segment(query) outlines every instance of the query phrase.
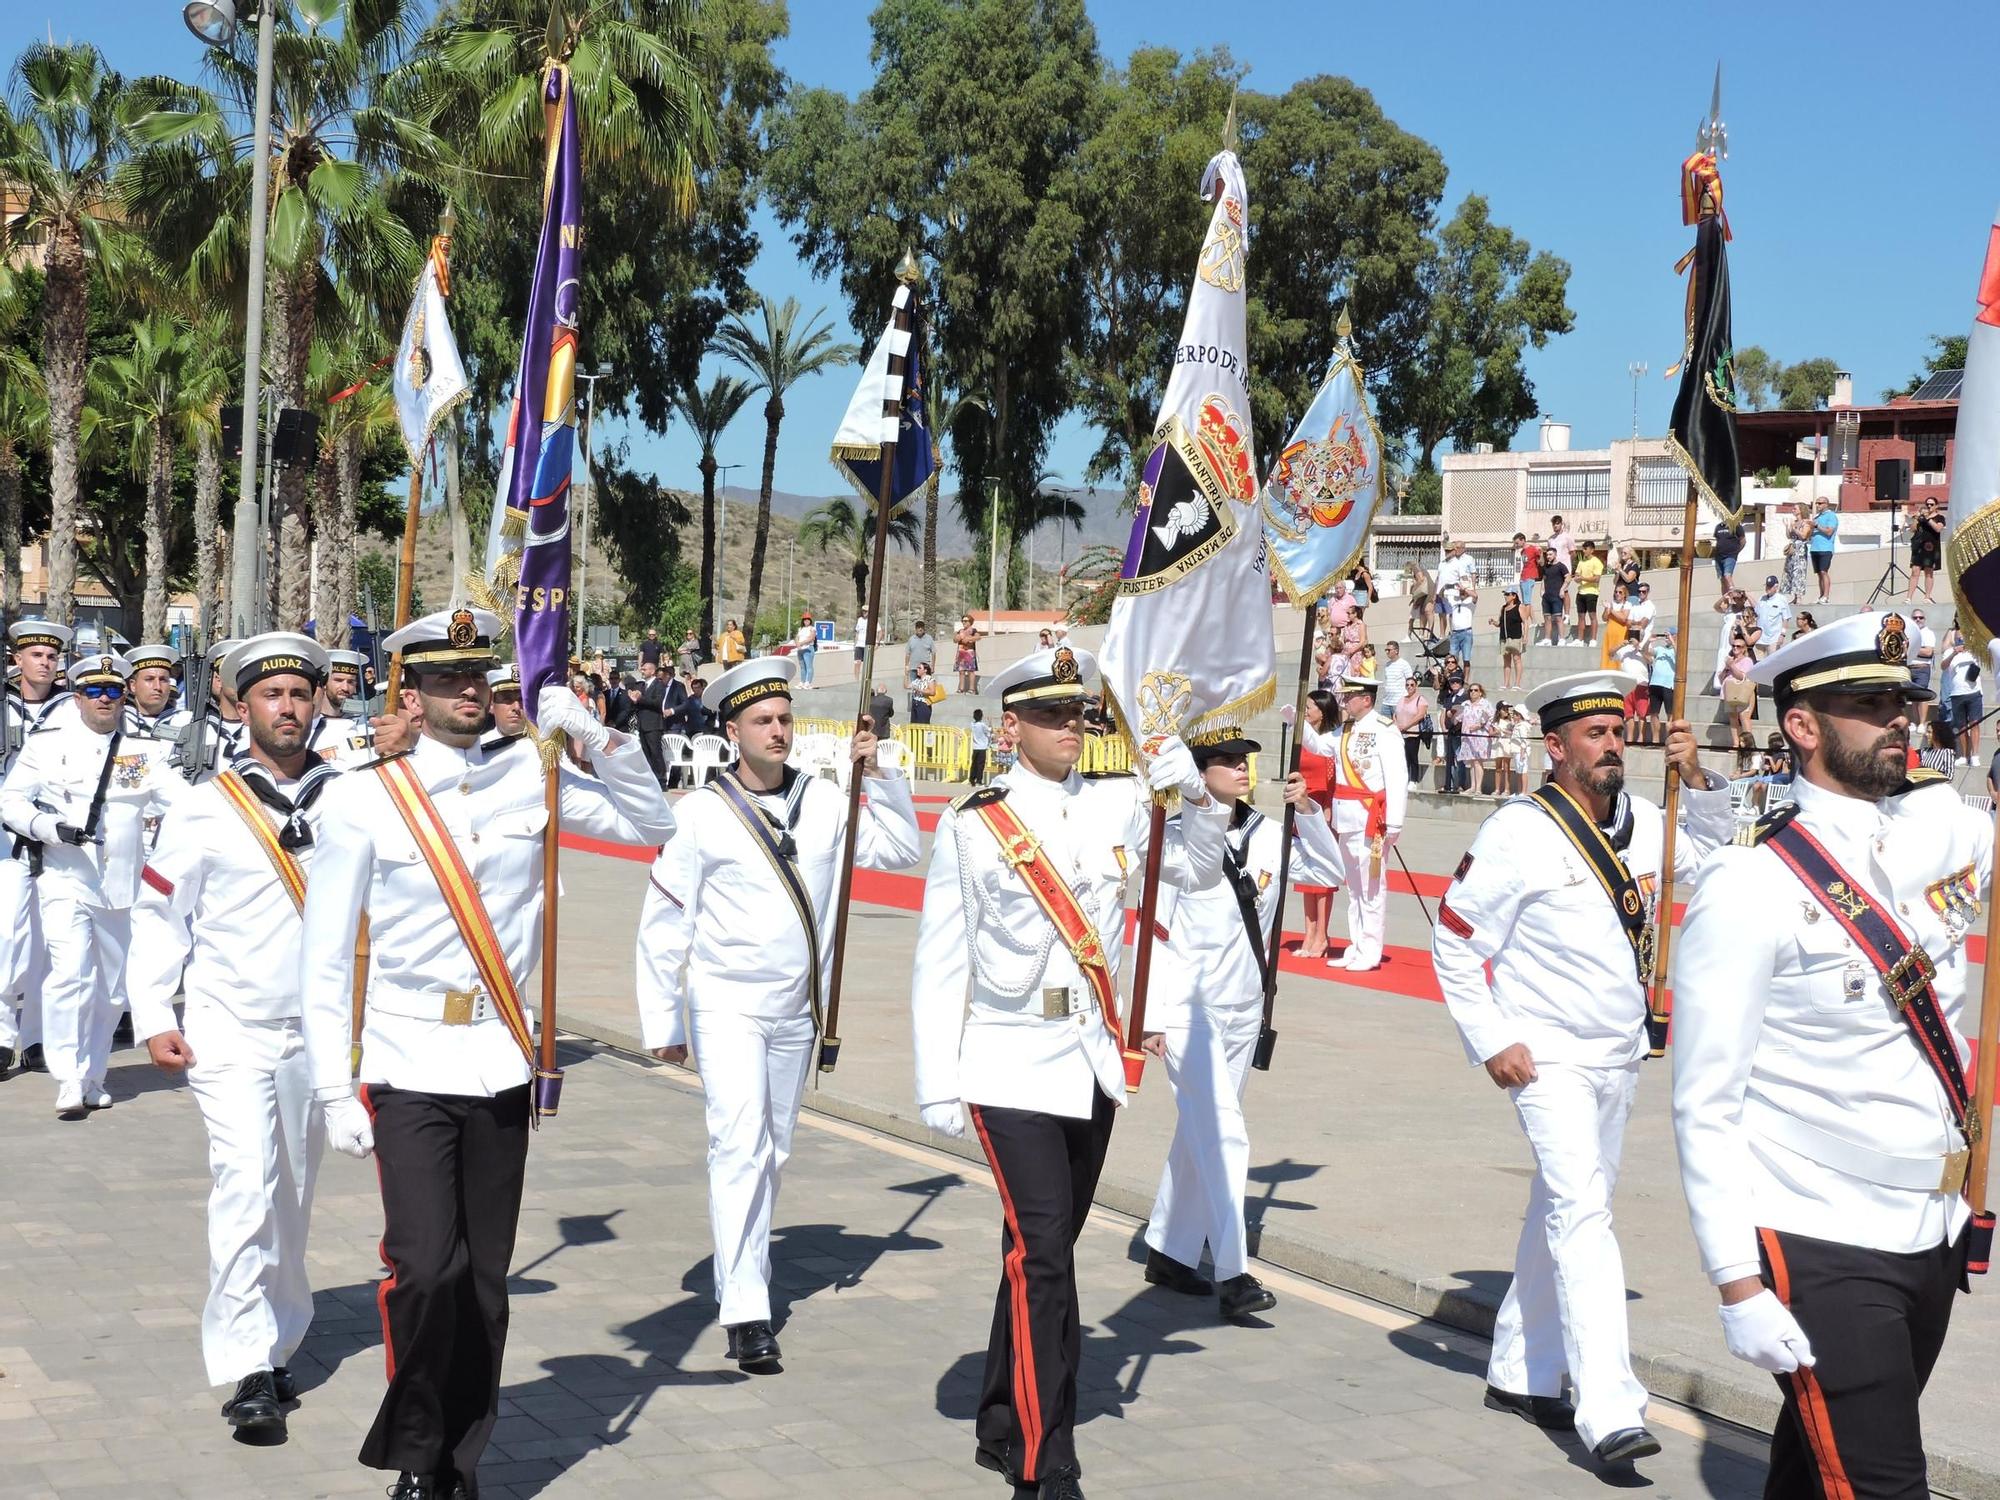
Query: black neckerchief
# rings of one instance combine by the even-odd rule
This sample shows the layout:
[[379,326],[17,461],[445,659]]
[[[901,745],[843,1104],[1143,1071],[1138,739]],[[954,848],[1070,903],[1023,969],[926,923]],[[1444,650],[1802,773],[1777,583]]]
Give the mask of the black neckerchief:
[[1623,858],[1633,836],[1634,822],[1628,795],[1622,791],[1615,796],[1610,822],[1599,825],[1604,831],[1614,850]]
[[[723,772],[731,776],[776,834],[779,854],[795,862],[799,856],[794,832],[800,816],[805,789],[811,779],[787,764],[783,769],[780,787],[774,791],[761,791],[750,788],[731,772]],[[784,811],[782,819],[773,813],[765,800],[773,797],[782,799]]]
[[341,773],[335,765],[309,756],[306,769],[289,796],[276,785],[275,777],[266,765],[246,753],[231,758],[230,769],[238,774],[262,804],[280,815],[282,822],[279,840],[280,847],[289,850],[311,847],[314,842],[311,829],[304,816],[329,781]]

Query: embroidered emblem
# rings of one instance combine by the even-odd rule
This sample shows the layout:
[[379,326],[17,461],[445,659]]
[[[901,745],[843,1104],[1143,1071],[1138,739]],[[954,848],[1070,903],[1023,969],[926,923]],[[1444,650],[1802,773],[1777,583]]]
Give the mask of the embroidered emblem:
[[1851,1002],[1865,997],[1867,970],[1861,962],[1855,961],[1848,964],[1843,973],[1843,997]]
[[1454,872],[1453,881],[1462,881],[1473,866],[1474,860],[1473,854],[1468,851],[1462,858]]
[[1907,663],[1907,639],[1905,621],[1901,615],[1893,612],[1885,616],[1878,632],[1876,647],[1881,663],[1898,667]]
[[447,632],[448,644],[455,649],[469,649],[476,643],[478,634],[474,615],[470,609],[461,608],[453,613]]
[[1073,652],[1068,646],[1057,647],[1052,663],[1051,672],[1055,682],[1060,684],[1069,685],[1078,683],[1080,679],[1078,668]]
[[1621,903],[1628,916],[1638,916],[1642,908],[1641,898],[1636,890],[1628,889],[1623,893]]
[[1864,897],[1850,889],[1846,882],[1836,879],[1826,886],[1827,895],[1836,907],[1851,920],[1862,916],[1868,907]]
[[1223,199],[1220,213],[1214,220],[1198,261],[1198,273],[1203,281],[1226,293],[1236,292],[1244,286],[1246,255],[1243,234],[1243,208],[1239,199],[1231,195]]

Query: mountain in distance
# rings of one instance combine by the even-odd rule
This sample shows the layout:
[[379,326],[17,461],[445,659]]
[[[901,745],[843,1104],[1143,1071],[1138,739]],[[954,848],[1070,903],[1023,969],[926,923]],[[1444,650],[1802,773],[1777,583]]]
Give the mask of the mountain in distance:
[[[1060,543],[1055,525],[1043,526],[1031,539],[1031,553],[1037,563],[1054,563],[1059,556],[1073,557],[1085,547],[1101,543],[1121,547],[1127,542],[1132,517],[1121,508],[1124,496],[1121,489],[1093,488],[1083,493],[1086,515],[1081,531],[1068,530]],[[958,514],[953,490],[941,494],[939,513],[938,557],[971,557],[975,552],[974,540]],[[834,496],[830,494],[803,495],[774,490],[772,497],[773,515],[795,521]],[[759,499],[755,488],[731,484],[720,492],[734,506],[756,507]],[[732,512],[731,524],[738,520]]]

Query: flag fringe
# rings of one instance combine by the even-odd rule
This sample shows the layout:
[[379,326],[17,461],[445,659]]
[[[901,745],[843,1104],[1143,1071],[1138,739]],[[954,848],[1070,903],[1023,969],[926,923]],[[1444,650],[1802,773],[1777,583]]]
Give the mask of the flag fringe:
[[412,462],[418,462],[429,448],[445,418],[470,400],[473,393],[469,386],[435,408],[421,444],[416,449],[410,449],[408,442],[404,445]]
[[1990,501],[1956,523],[1945,542],[1946,569],[1956,607],[1958,627],[1980,660],[1986,660],[1990,642],[1994,639],[1996,626],[2000,624],[2000,614],[1988,620],[1963,586],[1969,571],[2000,554],[2000,499]]
[[[1186,743],[1192,743],[1196,735],[1221,728],[1244,728],[1246,719],[1274,706],[1277,695],[1277,683],[1274,675],[1250,692],[1208,711],[1178,728],[1177,735]],[[1105,709],[1114,727],[1125,740],[1135,764],[1143,764],[1145,758],[1131,720],[1108,681],[1100,684]]]
[[1702,476],[1694,459],[1676,438],[1669,434],[1665,439],[1668,453],[1683,470],[1701,497],[1717,515],[1732,525],[1739,524],[1743,513],[1742,506],[1732,511]]

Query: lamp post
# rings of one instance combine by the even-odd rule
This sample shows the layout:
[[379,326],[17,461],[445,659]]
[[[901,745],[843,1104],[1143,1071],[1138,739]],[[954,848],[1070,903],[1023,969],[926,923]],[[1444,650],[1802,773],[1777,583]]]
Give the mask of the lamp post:
[[[259,421],[266,262],[266,227],[269,171],[275,4],[266,2],[259,9],[249,232],[242,443],[239,470],[239,488],[232,530],[230,635],[249,636],[259,627],[265,610],[259,585],[259,563],[264,541],[257,494],[257,425]],[[239,30],[234,0],[189,0],[182,13],[189,30],[206,45],[225,49]]]
[[[717,607],[724,603],[726,591],[723,568],[727,513],[726,484],[728,471],[747,466],[741,463],[717,464],[718,483],[717,490],[717,521],[715,570],[714,575]],[[723,611],[718,607],[712,611],[719,619],[723,617]]]
[[1649,366],[1644,360],[1628,364],[1628,373],[1633,383],[1632,414],[1632,436],[1636,439],[1639,434],[1639,383],[1648,372]]
[[593,432],[595,383],[611,374],[612,366],[601,362],[594,373],[579,372],[576,378],[587,383],[584,420],[581,444],[585,477],[585,498],[580,510],[578,562],[573,602],[575,614],[575,655],[582,657],[585,643],[584,586],[587,575],[587,554],[590,514],[594,499],[594,470],[591,443]]

